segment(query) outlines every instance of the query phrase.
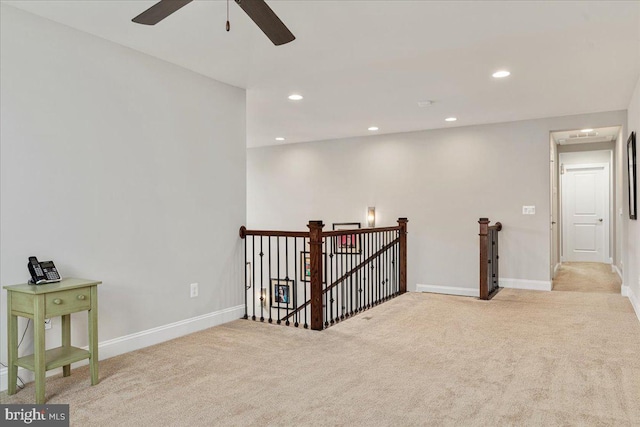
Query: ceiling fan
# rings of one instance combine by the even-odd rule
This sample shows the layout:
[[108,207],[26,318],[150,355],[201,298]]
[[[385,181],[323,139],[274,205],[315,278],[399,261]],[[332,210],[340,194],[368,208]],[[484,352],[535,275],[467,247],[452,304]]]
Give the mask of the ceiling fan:
[[[276,45],[280,45],[288,43],[296,39],[295,37],[267,4],[264,0],[234,0],[257,25],[272,42]],[[175,12],[193,0],[162,0],[157,3],[139,15],[132,19],[133,22],[148,25],[154,25]],[[227,19],[227,32],[231,28]]]

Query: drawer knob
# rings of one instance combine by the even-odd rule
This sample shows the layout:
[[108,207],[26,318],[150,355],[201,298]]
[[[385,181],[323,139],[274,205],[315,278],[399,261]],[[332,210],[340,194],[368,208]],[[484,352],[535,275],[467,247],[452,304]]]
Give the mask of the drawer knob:
[[78,295],[77,298],[79,300],[85,300],[86,298],[86,296],[84,295]]
[[53,303],[57,305],[60,305],[62,302],[62,300],[58,298],[57,298],[53,300]]

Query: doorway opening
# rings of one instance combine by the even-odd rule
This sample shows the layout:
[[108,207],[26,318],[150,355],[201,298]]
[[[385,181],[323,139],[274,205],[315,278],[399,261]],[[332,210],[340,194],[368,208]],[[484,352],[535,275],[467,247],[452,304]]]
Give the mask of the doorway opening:
[[550,132],[551,175],[551,264],[552,290],[560,291],[621,293],[621,279],[615,270],[616,246],[616,218],[614,214],[616,203],[616,174],[615,165],[616,142],[621,136],[621,126]]

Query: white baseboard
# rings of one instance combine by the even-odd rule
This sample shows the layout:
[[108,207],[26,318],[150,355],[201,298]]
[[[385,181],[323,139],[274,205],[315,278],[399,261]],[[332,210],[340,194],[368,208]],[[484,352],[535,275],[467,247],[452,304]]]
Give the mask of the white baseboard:
[[621,271],[616,264],[612,264],[612,272],[613,272],[617,273],[621,280],[623,279],[623,276]]
[[417,284],[416,287],[417,292],[423,292],[443,294],[462,296],[479,297],[479,288],[454,287],[433,285]]
[[628,297],[633,307],[637,317],[640,322],[640,297],[639,295],[635,295],[632,289],[628,286],[622,286],[622,295]]
[[[462,296],[479,297],[479,288],[459,287],[418,284],[416,284],[416,292],[424,292]],[[552,287],[552,281],[544,281],[504,278],[499,278],[499,286],[505,288],[545,291],[551,291]]]
[[521,279],[503,278],[499,278],[499,285],[500,287],[516,289],[532,290],[543,291],[552,291],[552,282],[550,281],[529,280]]
[[[241,318],[244,314],[244,305],[241,305],[202,315],[117,338],[105,341],[99,343],[99,360],[103,360],[126,353],[157,344]],[[8,368],[1,367],[0,372],[0,391],[6,391],[8,382]],[[18,374],[26,383],[34,380],[33,372],[19,367]],[[72,364],[72,368],[88,364],[88,359]],[[63,368],[59,368],[47,372],[47,377],[61,372]]]
[[562,265],[561,263],[557,263],[554,268],[554,276],[556,275],[558,270],[561,266]]

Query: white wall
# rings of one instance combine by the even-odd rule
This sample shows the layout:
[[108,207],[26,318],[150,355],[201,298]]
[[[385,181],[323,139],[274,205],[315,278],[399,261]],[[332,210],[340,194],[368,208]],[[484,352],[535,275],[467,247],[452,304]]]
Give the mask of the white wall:
[[[630,220],[628,209],[628,193],[626,143],[628,137],[632,131],[636,131],[636,149],[640,151],[640,78],[637,83],[628,108],[628,131],[624,136],[624,141],[623,148],[625,153],[623,166],[625,170],[624,187],[625,200],[624,209],[624,221],[626,225],[626,256],[624,261],[623,280],[623,284],[627,289],[628,294],[640,320],[640,225],[639,220]],[[640,172],[640,168],[637,166],[637,173]],[[638,182],[636,181],[636,189]]]
[[[408,288],[415,291],[417,284],[445,286],[460,294],[478,289],[478,218],[486,216],[505,225],[501,234],[500,275],[508,285],[541,288],[550,288],[550,214],[549,131],[618,125],[626,123],[626,112],[614,112],[386,135],[248,149],[248,227],[304,230],[309,219],[322,219],[329,228],[333,222],[365,221],[366,206],[376,206],[378,217],[377,225],[392,225],[400,215],[409,218]],[[536,216],[522,216],[522,205],[536,205]]]
[[[28,279],[27,256],[36,255],[41,260],[53,259],[63,276],[99,279],[99,342],[243,305],[239,229],[246,217],[245,92],[132,50],[9,7],[1,5],[1,199],[0,284],[24,283]],[[86,345],[86,313],[73,315],[72,338],[74,345]],[[1,359],[6,364],[5,291],[0,306]],[[60,324],[54,318],[54,328],[46,334],[48,347],[59,344]],[[189,299],[189,283],[199,282],[199,298]],[[20,354],[30,353],[32,335],[28,332]]]

